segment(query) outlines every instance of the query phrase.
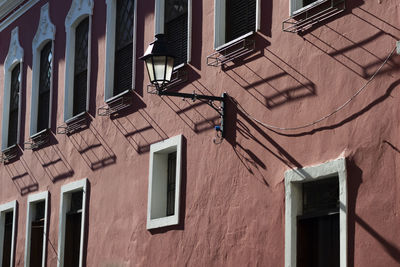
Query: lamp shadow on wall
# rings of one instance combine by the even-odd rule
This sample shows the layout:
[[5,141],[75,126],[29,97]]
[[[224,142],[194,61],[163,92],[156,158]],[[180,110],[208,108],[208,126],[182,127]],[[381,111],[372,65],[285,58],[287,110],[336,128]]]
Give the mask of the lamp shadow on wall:
[[73,176],[74,172],[72,168],[58,147],[58,141],[52,133],[49,136],[49,143],[42,147],[33,150],[33,154],[38,161],[41,165],[46,174],[53,183]]
[[392,258],[397,262],[400,263],[400,249],[396,245],[392,243],[387,240],[381,235],[370,225],[355,212],[356,208],[356,204],[358,192],[359,188],[363,181],[362,178],[363,173],[361,169],[357,166],[353,159],[350,158],[346,163],[347,170],[348,202],[348,262],[349,266],[354,266],[355,240],[355,229],[356,225],[358,225],[381,244],[383,248],[388,254]]
[[19,157],[19,159],[11,162],[4,165],[7,172],[14,184],[21,196],[23,196],[38,190],[39,186],[38,182],[29,168],[23,157]]
[[140,96],[136,95],[133,102],[132,106],[136,107],[135,111],[130,113],[129,115],[121,114],[111,114],[111,120],[117,129],[125,138],[128,142],[135,150],[138,154],[147,153],[150,149],[151,144],[168,138],[168,136],[165,132],[160,126],[145,109],[146,106]]
[[93,124],[90,124],[87,130],[77,132],[67,136],[75,148],[79,153],[84,161],[90,169],[94,171],[108,166],[116,163],[117,158],[110,146],[106,142],[96,129]]

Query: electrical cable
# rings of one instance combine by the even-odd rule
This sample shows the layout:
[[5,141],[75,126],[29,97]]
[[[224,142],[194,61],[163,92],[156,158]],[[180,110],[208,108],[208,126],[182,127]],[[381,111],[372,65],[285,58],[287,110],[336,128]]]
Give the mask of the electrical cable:
[[283,130],[288,131],[302,129],[316,124],[332,116],[336,113],[343,109],[345,107],[357,96],[373,81],[376,76],[386,64],[396,50],[396,46],[388,56],[382,64],[375,72],[365,84],[350,98],[343,104],[336,109],[330,113],[324,116],[319,119],[307,124],[299,126],[293,127],[281,127],[268,124],[265,123],[255,118],[245,111],[243,107],[238,103],[236,101],[238,109],[248,116],[249,118],[265,127],[266,128],[274,130]]

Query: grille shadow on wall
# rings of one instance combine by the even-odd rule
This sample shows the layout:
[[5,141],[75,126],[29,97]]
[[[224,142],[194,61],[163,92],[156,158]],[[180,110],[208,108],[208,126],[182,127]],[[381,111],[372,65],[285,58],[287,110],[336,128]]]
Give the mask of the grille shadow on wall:
[[46,174],[53,183],[57,182],[57,181],[65,179],[74,175],[74,171],[68,162],[59,148],[58,143],[56,139],[53,134],[49,134],[49,142],[44,146],[39,149],[34,149],[33,154],[41,165],[44,170]]
[[117,158],[113,151],[110,147],[92,124],[90,124],[87,129],[70,134],[67,135],[69,139],[75,148],[79,153],[84,161],[88,166],[92,170],[97,170],[116,163]]
[[20,159],[11,162],[4,165],[7,172],[17,189],[19,193],[23,196],[30,193],[38,190],[39,185],[36,179],[23,158],[23,157],[18,158]]
[[[376,70],[383,62],[387,52],[383,49],[373,49],[368,48],[375,43],[380,43],[382,48],[389,47],[393,47],[395,43],[400,37],[400,30],[384,20],[376,16],[361,8],[355,8],[349,16],[353,23],[358,23],[358,25],[362,25],[365,30],[363,36],[352,37],[352,35],[346,34],[348,30],[347,26],[343,26],[334,28],[328,25],[323,25],[320,30],[314,32],[303,36],[306,42],[313,46],[350,71],[360,78],[365,80],[369,79]],[[389,62],[387,67],[380,72],[380,75],[391,71],[400,65],[395,63],[392,58]],[[340,39],[343,42],[335,42]],[[336,39],[331,37],[336,35]]]
[[313,82],[290,65],[271,51],[268,49],[264,49],[261,56],[268,67],[268,77],[262,77],[257,70],[245,63],[240,68],[232,69],[226,69],[226,74],[237,84],[241,87],[252,97],[262,105],[269,109],[275,108],[291,102],[298,101],[304,98],[313,97],[317,96],[316,86]]
[[130,116],[125,116],[113,118],[112,121],[118,130],[135,150],[138,154],[147,153],[150,149],[150,145],[157,142],[164,140],[168,138],[168,136],[150,115],[145,109],[140,109]]

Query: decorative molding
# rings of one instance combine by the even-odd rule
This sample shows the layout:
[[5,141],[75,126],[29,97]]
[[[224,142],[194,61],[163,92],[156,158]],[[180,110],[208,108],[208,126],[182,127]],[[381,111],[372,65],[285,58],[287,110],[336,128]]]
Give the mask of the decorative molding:
[[92,15],[94,3],[93,0],[73,0],[71,6],[71,7],[67,15],[65,22],[66,31],[68,31],[68,27],[69,29],[79,18],[80,17],[84,15]]
[[0,32],[4,30],[6,28],[17,19],[27,11],[33,6],[41,0],[32,0],[25,3],[25,4],[15,11],[3,21],[1,22],[0,23]]
[[32,44],[32,48],[34,54],[35,50],[45,41],[50,40],[54,40],[55,38],[55,27],[53,23],[51,21],[49,13],[49,3],[46,3],[46,4],[42,6],[41,10],[39,23],[37,31],[33,39]]
[[20,44],[19,40],[18,27],[17,27],[12,30],[11,35],[9,48],[7,56],[5,62],[4,67],[5,65],[5,71],[9,71],[16,62],[22,62],[24,53],[23,49]]

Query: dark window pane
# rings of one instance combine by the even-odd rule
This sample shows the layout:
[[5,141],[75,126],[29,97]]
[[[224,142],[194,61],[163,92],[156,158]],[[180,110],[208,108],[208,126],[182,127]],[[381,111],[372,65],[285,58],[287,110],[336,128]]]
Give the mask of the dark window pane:
[[79,266],[80,239],[81,233],[81,221],[82,213],[74,213],[72,214],[67,214],[66,218],[65,235],[65,243],[64,262],[64,266]]
[[50,107],[50,97],[51,75],[52,49],[52,43],[50,40],[43,48],[41,52],[40,64],[39,95],[38,109],[37,128],[37,132],[48,128]]
[[83,196],[83,191],[76,191],[78,192],[73,192],[71,195],[71,204],[69,212],[72,213],[80,212],[82,210]]
[[8,142],[8,146],[11,146],[17,143],[18,121],[19,102],[20,80],[20,64],[17,64],[13,69],[11,73],[10,103],[9,116]]
[[226,5],[226,42],[233,40],[251,31],[255,31],[256,21],[256,0],[227,0]]
[[318,1],[316,0],[303,0],[303,7],[304,7],[312,3]]
[[298,220],[297,230],[298,234],[297,239],[297,267],[340,267],[340,253],[339,215],[337,212],[336,214]]
[[117,3],[116,32],[115,56],[114,81],[114,86],[113,95],[117,95],[122,92],[128,90],[132,89],[132,78],[133,44],[133,30],[134,8],[134,0],[118,0]]
[[75,54],[74,77],[74,85],[73,108],[73,115],[76,115],[86,110],[87,90],[87,78],[88,50],[88,36],[89,22],[89,18],[85,18],[76,28],[75,45]]
[[42,266],[43,247],[44,227],[44,220],[40,220],[36,221],[31,222],[31,243],[30,250],[31,248],[30,255],[30,266],[33,267],[38,267]]
[[175,211],[175,193],[176,173],[176,152],[175,152],[168,154],[168,173],[167,194],[167,216],[174,215]]
[[327,179],[322,179],[317,181],[311,182],[303,183],[303,215],[314,212],[337,209],[339,208],[339,186],[338,177],[334,177]]
[[8,212],[5,214],[5,218],[4,237],[2,246],[3,252],[2,266],[10,266],[11,256],[12,235],[13,216],[13,212]]
[[187,0],[165,0],[165,18],[164,31],[166,35],[172,51],[173,51],[175,56],[176,56],[174,65],[177,66],[183,63],[187,63],[187,50],[188,28],[188,5]]

